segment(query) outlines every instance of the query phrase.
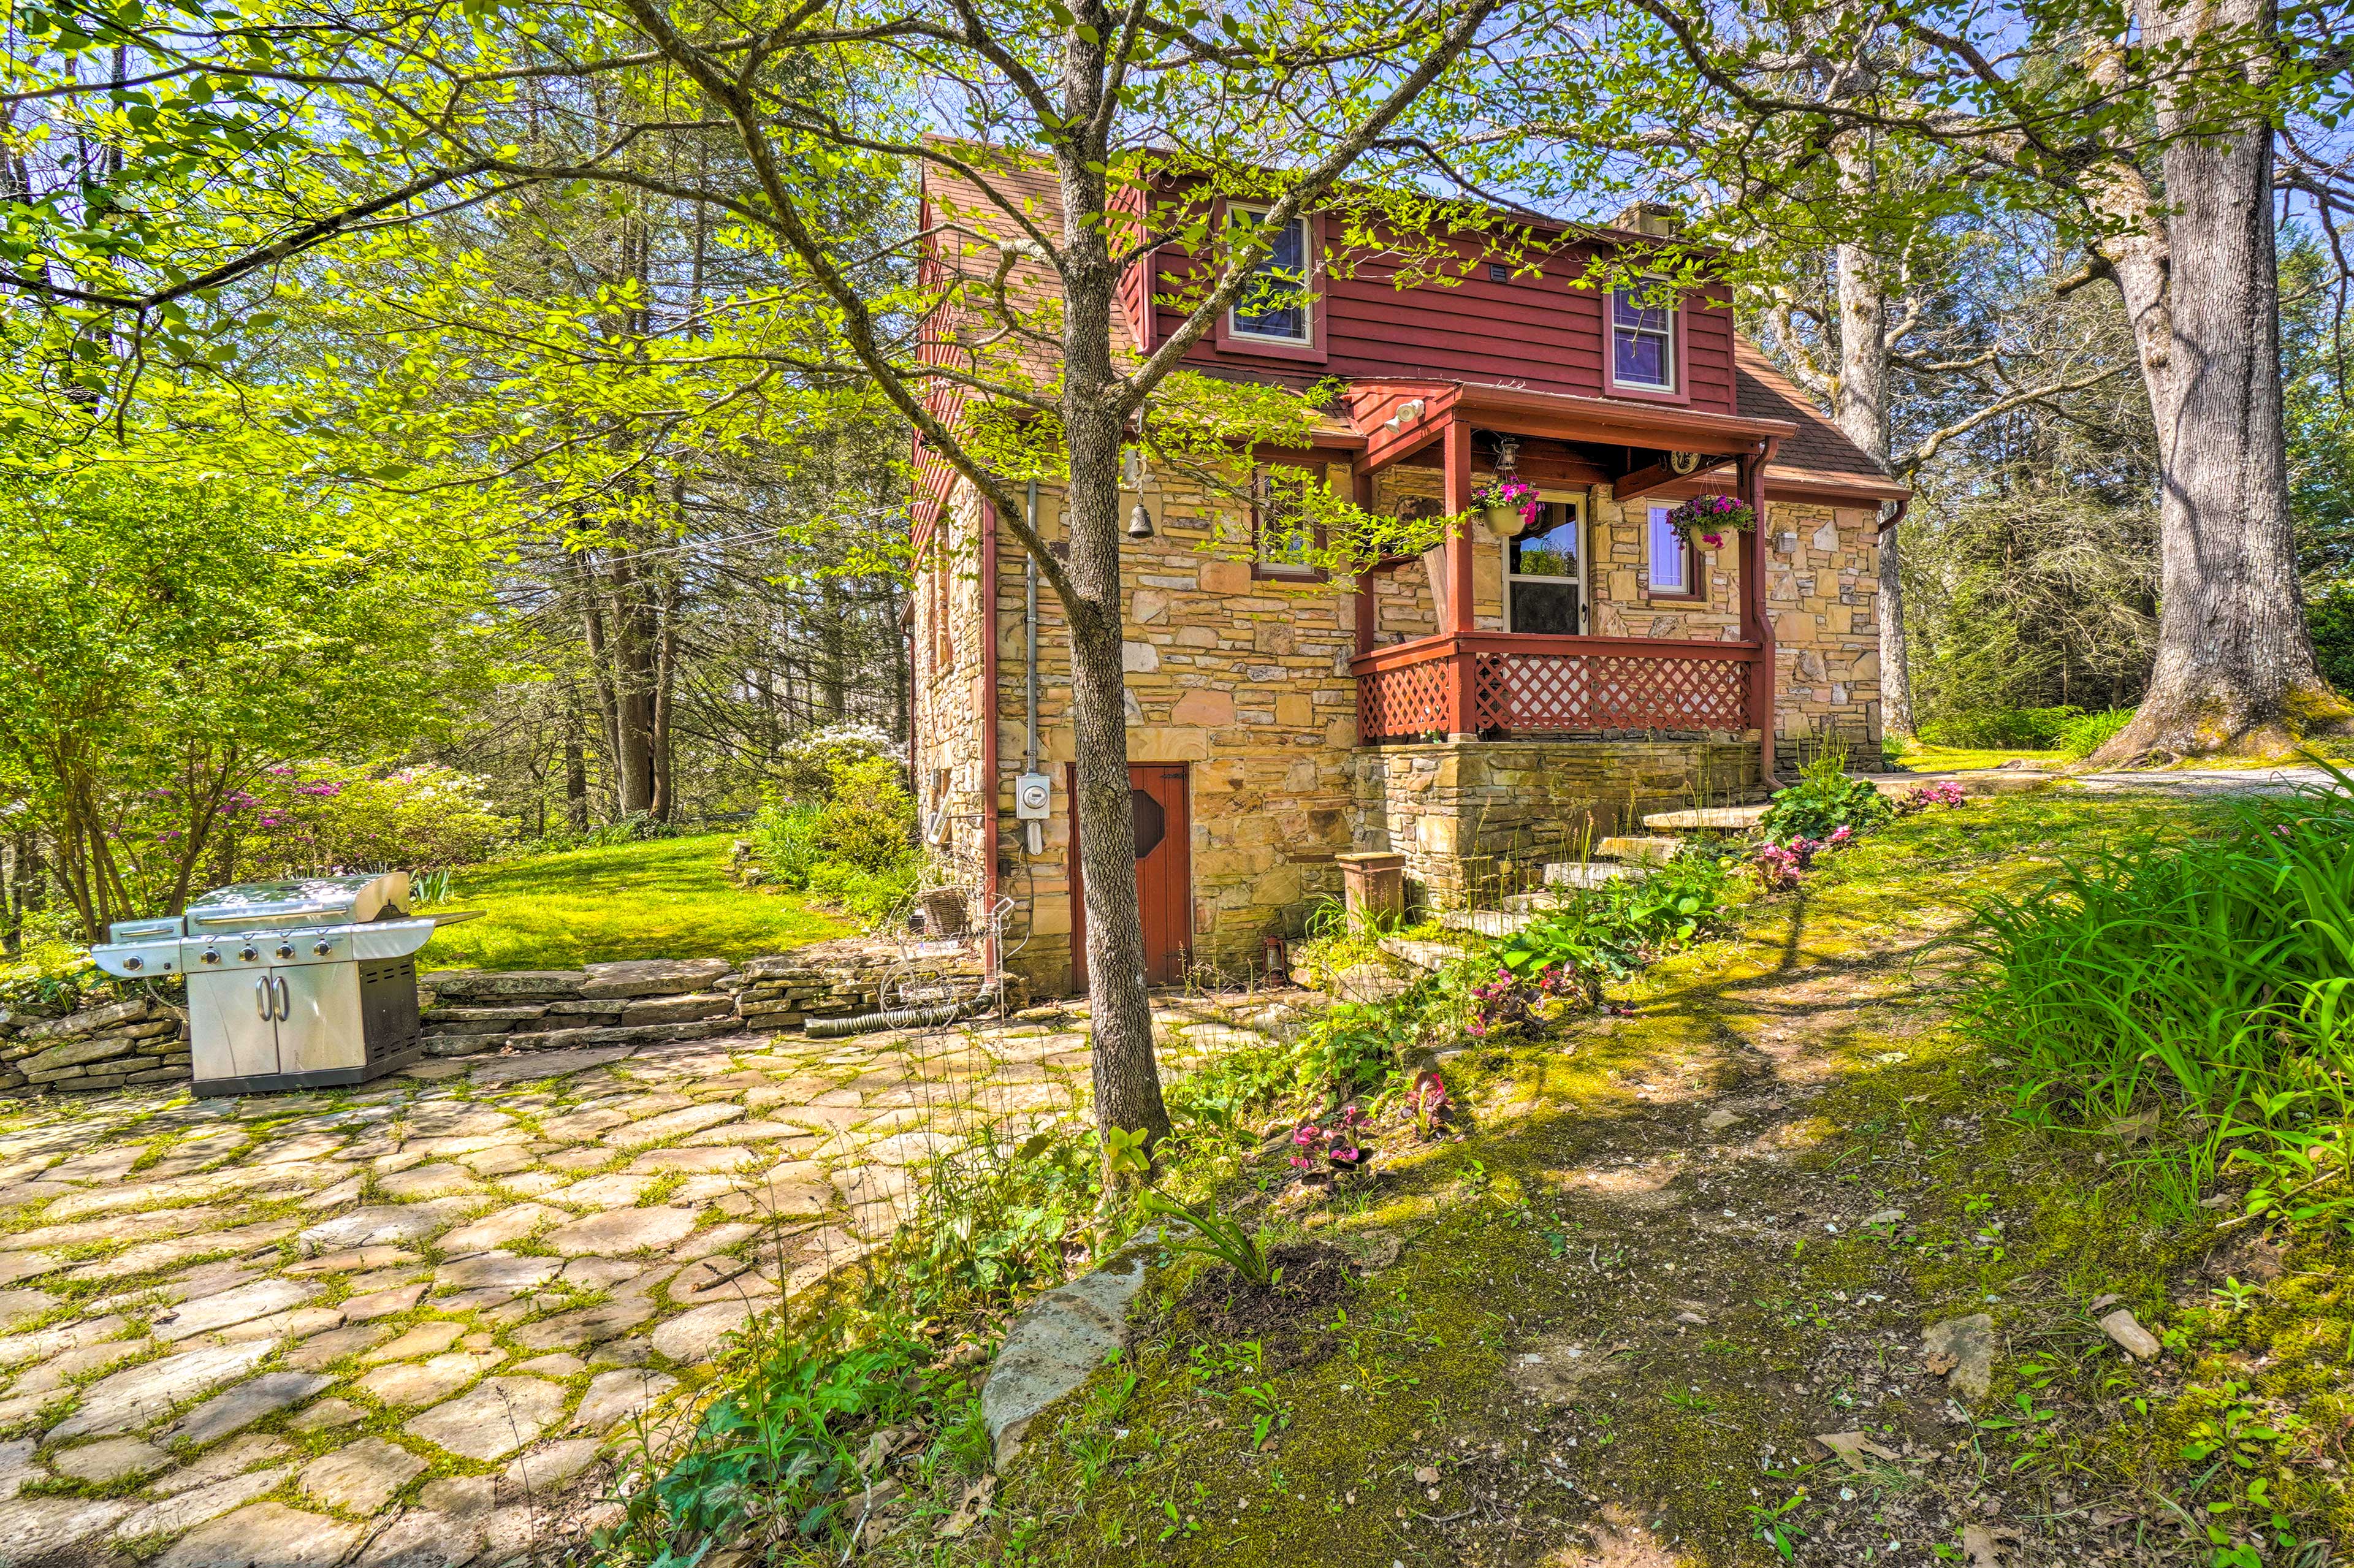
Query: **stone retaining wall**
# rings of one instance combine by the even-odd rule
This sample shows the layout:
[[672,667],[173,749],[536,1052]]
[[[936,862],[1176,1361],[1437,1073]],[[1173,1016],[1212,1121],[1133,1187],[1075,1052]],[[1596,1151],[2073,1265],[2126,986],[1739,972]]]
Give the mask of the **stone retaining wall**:
[[458,1056],[488,1050],[532,1050],[698,1039],[722,1033],[798,1029],[809,1020],[875,1011],[883,981],[898,966],[980,980],[982,966],[966,945],[948,942],[910,945],[848,938],[746,960],[739,968],[723,959],[631,960],[589,965],[579,970],[462,970],[432,972],[419,977],[428,1054]]
[[[435,1056],[698,1039],[720,1034],[798,1030],[809,1020],[875,1011],[885,979],[900,969],[980,981],[982,966],[967,944],[950,942],[900,944],[849,938],[744,961],[643,959],[589,965],[579,970],[445,970],[419,976],[426,1052]],[[191,1068],[186,1011],[162,1000],[142,997],[101,1002],[58,1018],[27,1018],[0,1009],[0,1097],[91,1092],[187,1080]],[[1022,1005],[1027,990],[1015,981],[1013,1005]]]
[[143,997],[113,1001],[54,1019],[18,1019],[0,1008],[0,1096],[20,1097],[45,1091],[90,1092],[184,1079],[190,1071],[185,1010],[158,1000]]

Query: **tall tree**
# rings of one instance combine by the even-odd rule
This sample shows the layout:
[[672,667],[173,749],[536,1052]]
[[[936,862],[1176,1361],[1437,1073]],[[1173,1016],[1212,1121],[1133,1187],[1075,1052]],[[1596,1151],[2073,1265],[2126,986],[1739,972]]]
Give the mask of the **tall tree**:
[[[1103,1125],[1165,1133],[1136,906],[1120,654],[1119,471],[1139,428],[1303,429],[1308,412],[1222,398],[1218,384],[1176,374],[1180,361],[1248,285],[1288,217],[1331,200],[1343,176],[1372,175],[1352,196],[1411,232],[1449,221],[1416,178],[1504,159],[1507,150],[1456,134],[1479,101],[1474,48],[1510,51],[1528,15],[1495,0],[1156,9],[1143,0],[915,5],[885,0],[734,13],[683,11],[645,1],[379,12],[332,4],[229,26],[185,0],[134,13],[44,7],[39,31],[82,53],[122,43],[145,70],[137,158],[105,199],[134,220],[96,228],[78,190],[36,190],[14,204],[17,288],[135,327],[144,354],[200,353],[203,306],[317,245],[520,185],[609,185],[693,204],[771,246],[803,302],[801,330],[739,352],[750,376],[876,387],[935,454],[993,506],[1061,603],[1070,629],[1097,1115]],[[1024,266],[1051,274],[1055,298],[1036,318],[1008,324],[1018,346],[1050,349],[968,367],[923,351],[921,321],[991,302],[960,278],[928,294],[901,286],[893,249],[874,247],[835,210],[837,188],[926,163],[979,188],[1011,237],[996,282]],[[1172,239],[1212,260],[1178,328],[1140,362],[1122,361],[1114,330],[1114,289],[1131,259]],[[1131,204],[1148,162],[1174,156],[1205,179],[1270,200],[1271,222],[1213,236],[1205,210],[1152,211],[1136,234]],[[192,166],[224,171],[253,195],[239,230],[216,223],[201,266],[186,265],[157,217]],[[1023,450],[1064,483],[1067,560],[1030,530],[1006,472]],[[40,245],[71,235],[93,262],[85,278],[60,286],[28,265]],[[925,137],[945,122],[1006,147],[1002,155]],[[1051,211],[1031,202],[1025,181],[1039,164],[1056,176]],[[953,387],[978,424],[947,418],[934,389]],[[716,134],[729,146],[725,170],[691,156]],[[61,79],[43,85],[58,105],[89,101]],[[619,104],[593,90],[610,79],[632,83]],[[607,621],[609,646],[638,634]],[[1157,418],[1170,405],[1211,410]]]
[[[1795,191],[1864,135],[1914,156],[1957,159],[1979,200],[2035,211],[2065,229],[2082,249],[2084,280],[2115,286],[2135,326],[2139,372],[2156,417],[2164,591],[2157,668],[2136,722],[2100,754],[2103,760],[2229,751],[2276,755],[2316,730],[2343,728],[2354,713],[2320,681],[2298,599],[2283,449],[2273,204],[2275,142],[2301,123],[2330,121],[2346,98],[2343,5],[2295,11],[2288,29],[2266,0],[2139,0],[2127,19],[2093,3],[1949,9],[1899,0],[1869,5],[1793,0],[1735,13],[1682,0],[1640,0],[1668,58],[1696,75],[1745,129],[1737,152],[1776,193]],[[1884,36],[1901,43],[1898,67],[1837,94],[1797,92],[1770,79],[1793,36],[1831,62],[1872,58]],[[1923,226],[1888,207],[1883,252]]]

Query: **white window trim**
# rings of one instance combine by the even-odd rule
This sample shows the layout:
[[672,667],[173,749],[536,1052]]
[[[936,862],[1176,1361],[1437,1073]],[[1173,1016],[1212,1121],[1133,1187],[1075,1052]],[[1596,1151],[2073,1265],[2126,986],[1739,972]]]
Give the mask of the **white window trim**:
[[[1616,317],[1618,290],[1612,291],[1609,304],[1609,352],[1611,355],[1611,382],[1616,386],[1646,392],[1677,393],[1678,345],[1681,312],[1680,304],[1671,303],[1666,307],[1667,326],[1663,335],[1638,332],[1638,335],[1662,335],[1664,340],[1663,362],[1665,379],[1656,383],[1629,378],[1617,374],[1616,348],[1617,334],[1622,329]],[[1664,278],[1644,277],[1636,288],[1626,291],[1639,293],[1644,286],[1666,281]]]
[[1590,634],[1593,607],[1587,583],[1591,537],[1585,495],[1539,489],[1538,497],[1543,503],[1570,506],[1577,539],[1577,574],[1570,577],[1539,576],[1514,573],[1511,565],[1512,539],[1500,540],[1499,545],[1502,573],[1503,616],[1506,631],[1514,631],[1511,586],[1516,582],[1575,585],[1578,592],[1579,635]]
[[[1241,325],[1237,306],[1230,302],[1226,313],[1226,334],[1231,338],[1297,347],[1313,346],[1317,302],[1313,287],[1319,260],[1313,253],[1313,230],[1307,214],[1296,214],[1292,221],[1300,233],[1304,289],[1301,302],[1301,332],[1296,336],[1283,336],[1250,330]],[[1273,210],[1271,206],[1257,206],[1230,202],[1226,205],[1227,225],[1231,228],[1235,213],[1251,213],[1263,220]]]

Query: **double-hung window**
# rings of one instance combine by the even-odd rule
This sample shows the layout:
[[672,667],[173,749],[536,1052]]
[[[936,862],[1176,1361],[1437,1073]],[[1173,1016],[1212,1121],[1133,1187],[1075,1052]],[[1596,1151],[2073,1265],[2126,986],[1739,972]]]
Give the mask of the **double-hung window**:
[[1324,577],[1312,554],[1317,543],[1314,525],[1305,505],[1304,486],[1312,477],[1297,468],[1260,468],[1254,474],[1252,518],[1253,575],[1257,577],[1315,580]]
[[1649,285],[1616,290],[1611,296],[1613,380],[1617,387],[1642,390],[1672,392],[1676,390],[1675,310],[1670,301]]
[[[1303,346],[1312,343],[1310,219],[1297,216],[1270,238],[1268,252],[1259,260],[1228,312],[1228,334],[1235,338]],[[1267,211],[1230,206],[1229,225],[1245,230],[1266,223]]]

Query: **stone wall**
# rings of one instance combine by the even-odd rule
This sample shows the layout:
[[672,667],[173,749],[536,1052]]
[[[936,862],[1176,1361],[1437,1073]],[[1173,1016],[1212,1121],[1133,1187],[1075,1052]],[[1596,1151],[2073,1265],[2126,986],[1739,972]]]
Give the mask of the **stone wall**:
[[[1257,577],[1247,558],[1246,524],[1232,498],[1151,476],[1144,493],[1156,536],[1122,545],[1129,759],[1140,763],[1188,763],[1195,961],[1238,969],[1259,962],[1265,935],[1278,928],[1296,934],[1309,900],[1341,890],[1335,856],[1349,847],[1350,758],[1354,747],[1353,599],[1351,584]],[[1055,798],[1039,853],[1032,855],[1013,813],[1013,785],[1023,764],[1023,556],[1008,535],[1002,545],[997,582],[999,885],[1013,905],[1004,963],[1043,993],[1066,991],[1072,976],[1069,642],[1061,609],[1050,590],[1040,596],[1040,768],[1053,778]],[[917,769],[926,786],[979,766],[975,739],[991,705],[956,671],[918,702]],[[977,506],[960,485],[946,508],[961,519],[952,536],[963,570],[977,567]],[[1040,530],[1051,543],[1063,537],[1058,489],[1042,489]],[[983,796],[956,787],[949,798],[977,824]],[[925,647],[935,600],[918,595],[917,642]]]
[[185,1011],[158,999],[138,997],[104,1002],[55,1018],[17,1018],[0,1008],[0,1096],[19,1097],[45,1092],[92,1092],[186,1079],[190,1069]]
[[980,980],[982,967],[967,944],[945,942],[900,945],[866,938],[845,938],[733,964],[725,959],[631,960],[589,965],[579,970],[451,970],[419,975],[426,1052],[432,1055],[463,1055],[483,1051],[535,1050],[699,1039],[726,1033],[800,1029],[807,1021],[875,1011],[885,979],[899,968]]
[[1753,743],[1505,740],[1403,745],[1364,748],[1357,753],[1353,832],[1357,850],[1403,853],[1411,898],[1426,907],[1458,907],[1534,885],[1547,862],[1585,859],[1587,847],[1607,835],[1637,827],[1643,812],[1741,800],[1755,792],[1757,748]]
[[[733,964],[725,959],[635,960],[589,965],[579,970],[444,970],[418,977],[426,1053],[435,1056],[698,1039],[720,1034],[798,1030],[810,1020],[875,1011],[884,983],[895,973],[954,976],[978,984],[983,969],[969,944],[845,938]],[[55,1018],[23,1017],[0,1008],[0,1097],[91,1092],[189,1081],[192,1065],[185,1010],[159,999],[108,1000]],[[1026,1004],[1027,990],[1017,982],[1008,990],[1012,1006]]]

